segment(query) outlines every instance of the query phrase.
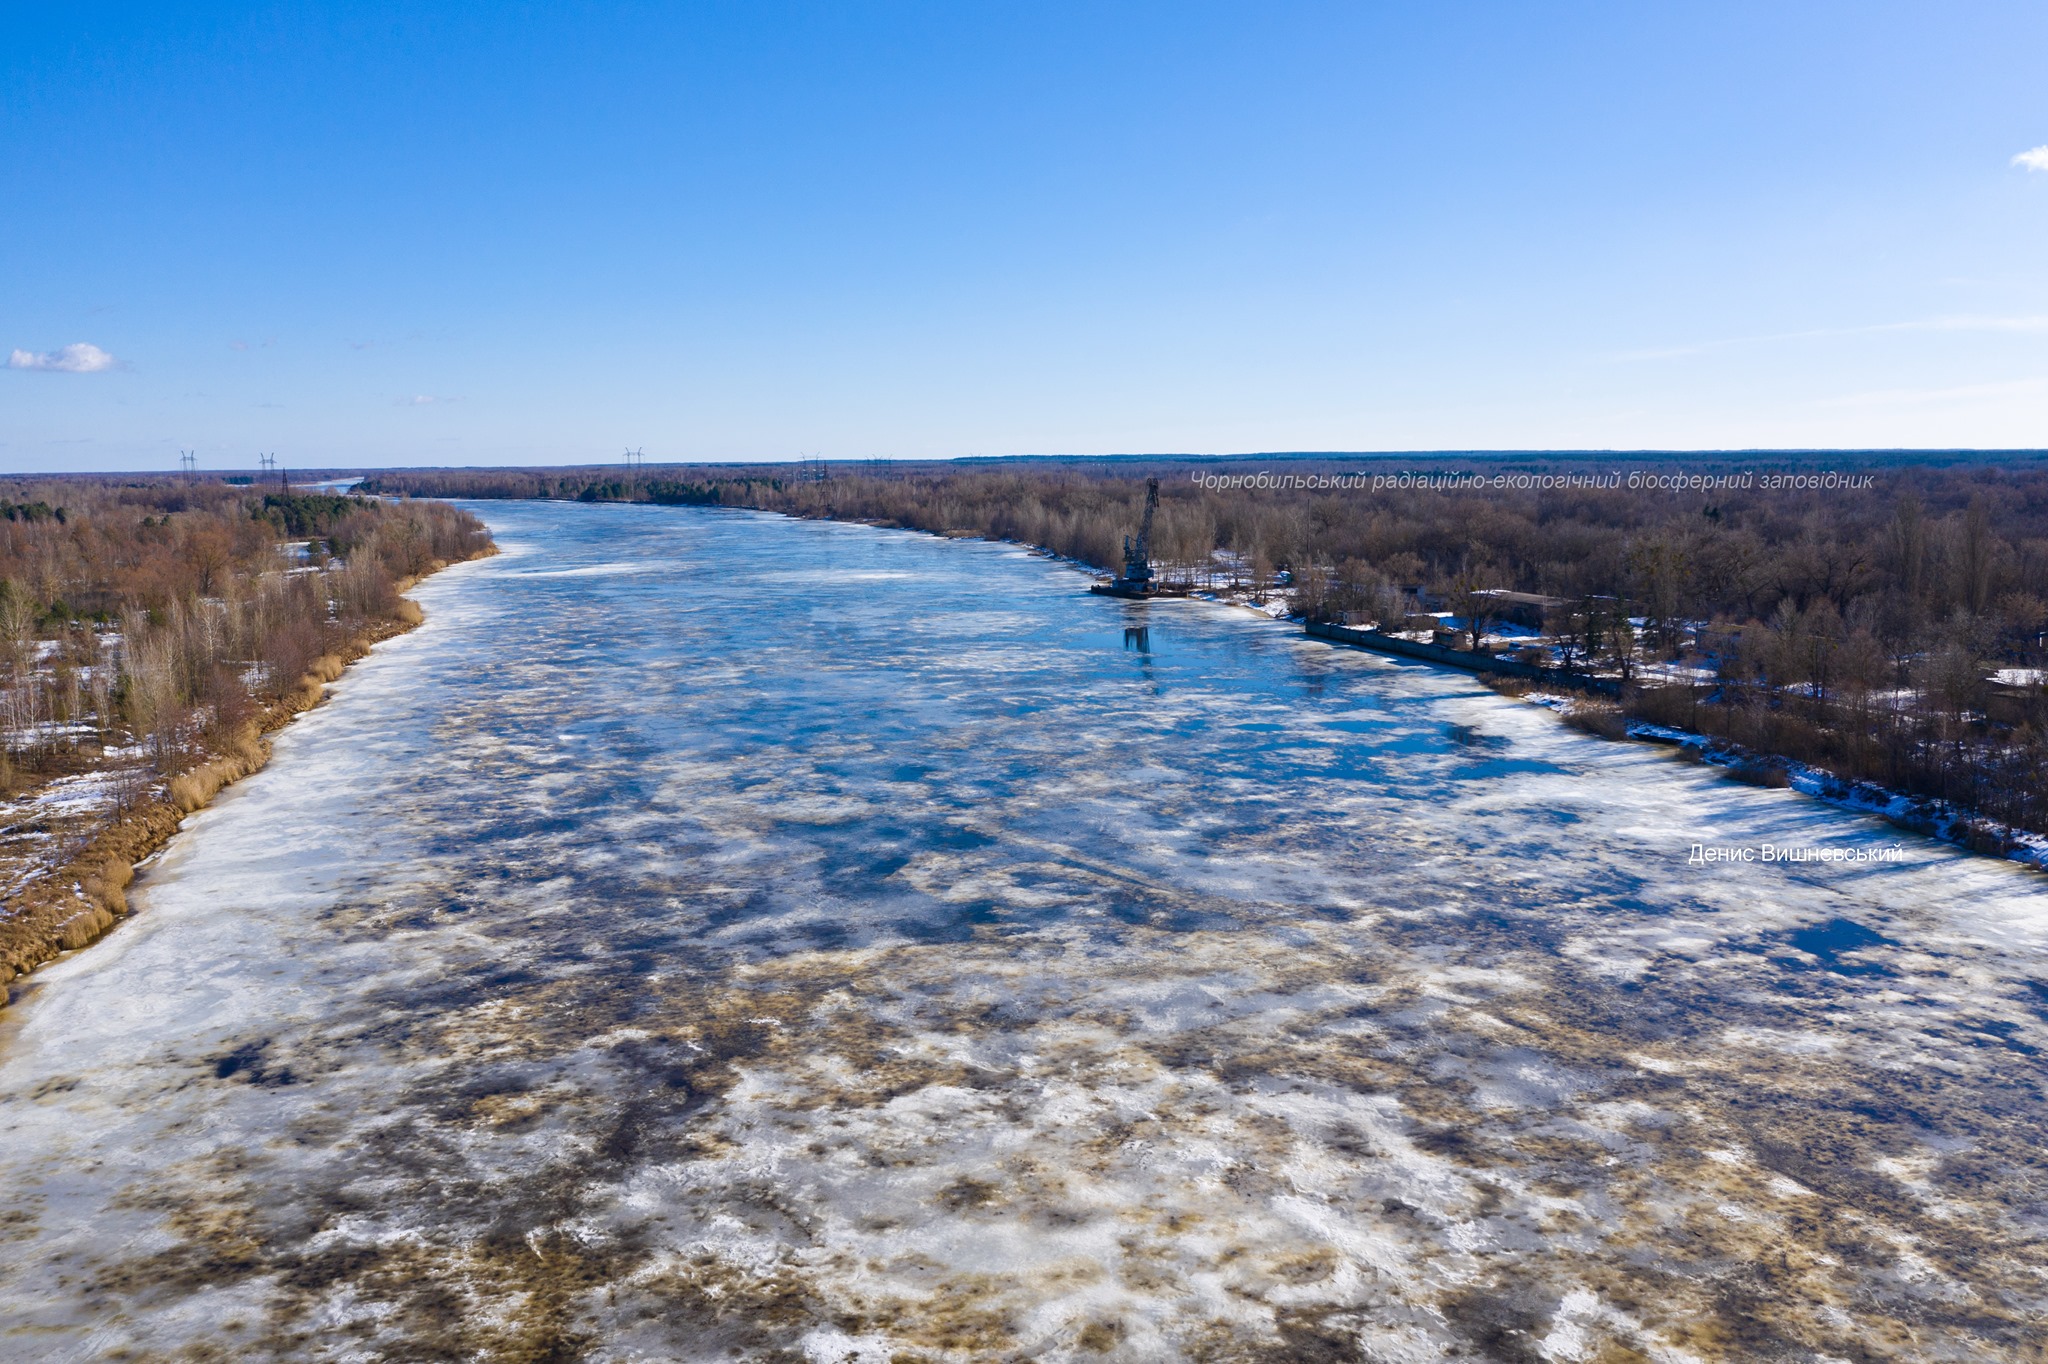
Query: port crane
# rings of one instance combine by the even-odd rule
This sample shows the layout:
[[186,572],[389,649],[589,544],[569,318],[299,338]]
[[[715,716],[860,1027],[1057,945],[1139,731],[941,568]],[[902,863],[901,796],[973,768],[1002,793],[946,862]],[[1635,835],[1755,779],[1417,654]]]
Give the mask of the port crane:
[[1167,595],[1185,595],[1185,591],[1163,587],[1157,583],[1154,570],[1149,559],[1149,541],[1159,502],[1159,480],[1154,477],[1147,480],[1146,500],[1140,527],[1136,537],[1126,535],[1123,542],[1124,564],[1122,573],[1110,582],[1093,584],[1091,591],[1103,595],[1139,598]]
[[1159,500],[1159,483],[1156,477],[1147,480],[1147,495],[1140,529],[1135,541],[1128,535],[1124,537],[1124,581],[1135,584],[1149,584],[1154,576],[1149,560],[1149,539]]

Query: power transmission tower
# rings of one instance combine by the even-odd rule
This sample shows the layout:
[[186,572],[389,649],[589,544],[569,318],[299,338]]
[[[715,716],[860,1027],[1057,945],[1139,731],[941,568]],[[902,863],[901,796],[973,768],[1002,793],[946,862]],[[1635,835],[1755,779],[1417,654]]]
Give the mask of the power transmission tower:
[[638,448],[625,450],[625,462],[627,473],[628,501],[634,500],[637,489],[637,476],[644,461],[643,451]]
[[269,474],[276,469],[276,462],[274,454],[259,454],[259,460],[263,473],[263,481],[267,483]]
[[180,451],[180,458],[181,473],[187,483],[196,482],[196,453],[192,451]]

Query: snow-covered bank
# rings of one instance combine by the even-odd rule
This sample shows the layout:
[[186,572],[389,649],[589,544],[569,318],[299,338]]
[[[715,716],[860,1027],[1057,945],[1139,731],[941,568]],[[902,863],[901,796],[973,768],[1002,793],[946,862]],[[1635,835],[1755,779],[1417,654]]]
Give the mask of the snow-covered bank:
[[[1850,783],[1827,770],[1678,728],[1628,720],[1625,732],[1629,739],[1680,747],[1704,763],[1741,772],[1772,770],[1782,773],[1788,788],[1843,809],[1878,816],[1904,830],[1987,855],[2000,857],[2048,871],[2048,837],[2006,825],[1946,802],[1891,790],[1873,782]],[[1570,698],[1532,694],[1526,699],[1553,708],[1570,707]]]

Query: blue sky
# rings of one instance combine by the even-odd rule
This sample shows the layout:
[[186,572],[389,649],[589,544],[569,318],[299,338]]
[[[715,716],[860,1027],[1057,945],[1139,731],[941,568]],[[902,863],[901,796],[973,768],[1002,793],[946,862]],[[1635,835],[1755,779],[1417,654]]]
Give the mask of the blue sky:
[[2048,5],[1013,3],[156,6],[5,4],[0,74],[0,469],[175,468],[180,448],[210,467],[248,467],[260,449],[296,466],[601,461],[638,445],[650,460],[1315,449],[2048,445],[2048,158],[2048,103]]

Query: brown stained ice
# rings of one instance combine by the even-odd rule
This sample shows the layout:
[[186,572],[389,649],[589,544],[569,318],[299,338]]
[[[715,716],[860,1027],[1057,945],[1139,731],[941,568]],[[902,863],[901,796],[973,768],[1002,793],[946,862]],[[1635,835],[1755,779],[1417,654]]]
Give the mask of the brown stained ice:
[[[1687,867],[1690,841],[1884,845],[1899,836],[1846,815],[1583,736],[1453,678],[1335,654],[1208,606],[1153,618],[1150,675],[1113,645],[1123,613],[1022,552],[760,518],[536,507],[492,514],[507,555],[428,586],[429,627],[362,666],[262,775],[203,817],[141,889],[137,920],[30,991],[0,1031],[0,1359],[1619,1361],[2040,1360],[2048,1300],[2047,895],[2030,874],[1920,843],[1900,865]],[[694,598],[693,582],[746,559],[821,564],[804,630]],[[664,553],[676,578],[619,570]]]

